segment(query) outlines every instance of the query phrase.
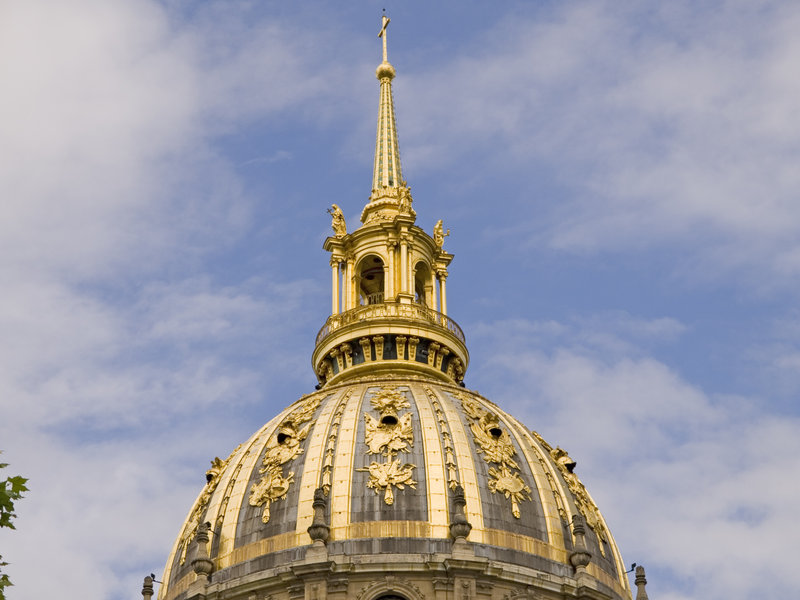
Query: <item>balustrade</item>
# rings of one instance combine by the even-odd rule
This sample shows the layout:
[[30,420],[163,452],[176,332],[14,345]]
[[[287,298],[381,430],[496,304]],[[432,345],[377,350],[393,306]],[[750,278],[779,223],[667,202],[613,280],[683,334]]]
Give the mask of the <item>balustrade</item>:
[[[316,340],[317,345],[341,327],[354,323],[378,319],[388,318],[413,321],[420,320],[437,325],[447,330],[463,343],[465,343],[465,338],[462,330],[456,322],[441,312],[435,311],[421,304],[375,303],[370,303],[342,313],[331,315],[317,335]],[[377,296],[380,294],[374,294],[370,296]]]

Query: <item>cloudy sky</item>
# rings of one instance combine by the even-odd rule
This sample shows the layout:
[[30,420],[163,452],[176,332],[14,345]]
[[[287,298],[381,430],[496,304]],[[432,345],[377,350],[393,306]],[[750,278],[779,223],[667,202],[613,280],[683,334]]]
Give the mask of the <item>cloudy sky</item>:
[[448,309],[467,334],[472,363],[465,382],[568,451],[614,532],[626,560],[647,566],[650,596],[659,600],[752,598],[796,595],[800,574],[795,564],[800,463],[800,90],[800,3],[764,1],[576,2],[333,2],[10,0],[0,3],[0,281],[0,447],[12,473],[27,475],[31,491],[19,505],[18,531],[0,531],[0,548],[16,585],[12,597],[136,598],[145,573],[159,573],[212,457],[224,455],[316,382],[309,363],[315,334],[328,315],[330,273],[322,242],[331,230],[326,208],[335,201],[354,224],[369,194],[377,110],[380,8],[390,13],[390,58],[398,72],[394,87],[402,158],[421,226],[430,231],[439,217],[452,232],[445,245],[456,256],[448,281]]

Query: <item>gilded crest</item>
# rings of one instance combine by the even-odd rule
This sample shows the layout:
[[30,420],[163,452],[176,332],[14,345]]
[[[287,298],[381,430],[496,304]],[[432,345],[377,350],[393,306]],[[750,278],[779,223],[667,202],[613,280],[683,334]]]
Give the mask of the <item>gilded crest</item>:
[[503,493],[511,502],[511,510],[514,517],[521,518],[520,502],[531,500],[531,488],[527,486],[519,473],[519,466],[513,457],[516,453],[511,437],[503,427],[498,416],[494,413],[480,406],[476,400],[464,394],[455,394],[461,401],[464,411],[470,420],[470,428],[479,452],[487,463],[498,465],[489,469],[489,488],[492,493]]
[[290,486],[294,481],[294,471],[284,475],[282,465],[297,458],[303,451],[301,444],[307,437],[314,423],[311,418],[323,399],[319,396],[313,396],[304,400],[279,426],[268,442],[259,472],[263,476],[250,490],[249,503],[252,507],[263,506],[262,523],[268,523],[270,519],[270,505],[277,500],[285,498]]
[[502,492],[506,498],[510,498],[512,505],[512,513],[515,518],[521,518],[519,503],[524,500],[531,501],[531,490],[524,482],[518,473],[510,471],[507,466],[503,464],[499,469],[492,467],[488,470],[491,478],[488,483],[489,488],[492,493]]
[[382,414],[390,413],[397,414],[399,410],[411,407],[405,396],[402,392],[398,391],[395,387],[388,386],[383,388],[371,398],[370,402],[375,410]]
[[399,452],[407,452],[413,443],[413,432],[411,414],[407,412],[393,424],[387,424],[376,419],[365,412],[365,440],[368,447],[367,454],[381,454],[387,457],[395,455]]
[[[566,451],[559,447],[553,449],[548,445],[550,454],[572,493],[576,506],[586,519],[586,523],[596,534],[601,541],[608,541],[608,535],[600,515],[600,511],[589,495],[585,487],[574,472],[576,462],[570,457]],[[603,543],[598,544],[602,553],[604,553]]]
[[259,482],[253,485],[250,492],[249,503],[252,506],[263,506],[262,517],[262,523],[268,523],[270,519],[270,506],[272,502],[281,499],[285,499],[290,486],[294,481],[294,472],[289,472],[288,476],[284,477],[281,466],[276,466],[269,469]]
[[407,486],[415,488],[417,483],[412,476],[412,471],[416,466],[408,463],[404,464],[395,456],[402,452],[409,452],[414,443],[412,415],[409,411],[400,415],[400,411],[411,407],[404,394],[392,386],[386,386],[371,397],[370,404],[380,414],[377,419],[368,413],[364,413],[366,453],[386,457],[386,462],[381,463],[374,461],[366,468],[356,469],[370,473],[370,478],[366,485],[377,494],[384,490],[384,501],[388,506],[394,503],[394,487],[402,490]]
[[370,475],[370,480],[367,484],[367,487],[374,490],[376,494],[384,490],[384,500],[387,505],[392,505],[394,502],[393,486],[402,490],[407,485],[412,488],[416,489],[416,482],[412,477],[412,472],[416,465],[406,463],[402,465],[399,460],[395,459],[388,463],[378,463],[373,461],[367,468],[357,469],[360,471],[368,471]]
[[206,473],[206,477],[207,483],[193,509],[185,527],[179,543],[180,547],[180,556],[179,560],[180,564],[184,564],[186,560],[186,555],[189,543],[195,535],[201,522],[202,522],[211,496],[217,487],[222,473],[233,455],[241,446],[238,446],[230,456],[225,460],[215,457],[211,462],[211,466]]

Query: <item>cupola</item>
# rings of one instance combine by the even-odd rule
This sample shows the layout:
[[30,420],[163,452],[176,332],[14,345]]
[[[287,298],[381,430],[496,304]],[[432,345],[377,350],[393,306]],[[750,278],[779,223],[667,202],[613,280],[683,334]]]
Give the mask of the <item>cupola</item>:
[[317,335],[312,363],[321,387],[380,370],[404,371],[443,381],[462,383],[469,358],[463,331],[447,313],[446,280],[453,256],[443,249],[445,233],[441,219],[435,224],[432,236],[417,226],[411,191],[402,174],[397,129],[391,83],[396,71],[387,58],[387,32],[388,18],[384,17],[380,35],[383,42],[383,60],[375,71],[380,87],[377,131],[371,194],[361,214],[361,226],[349,233],[342,210],[335,203],[330,210],[334,235],[326,239],[323,248],[329,252],[332,275],[331,314]]

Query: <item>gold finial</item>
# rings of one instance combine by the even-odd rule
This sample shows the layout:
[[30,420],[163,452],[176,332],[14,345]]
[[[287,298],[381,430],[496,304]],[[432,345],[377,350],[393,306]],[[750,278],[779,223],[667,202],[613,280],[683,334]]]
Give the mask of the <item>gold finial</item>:
[[391,20],[385,15],[385,8],[382,18],[382,25],[378,35],[382,39],[383,51],[383,60],[376,70],[376,75],[379,80],[386,78],[390,80],[394,78],[395,74],[393,66],[388,62],[387,45],[387,27]]
[[384,14],[382,16],[382,26],[378,36],[382,38],[383,46],[383,62],[386,63],[388,62],[387,53],[387,39],[386,30],[390,20],[385,13],[385,9],[383,9]]

